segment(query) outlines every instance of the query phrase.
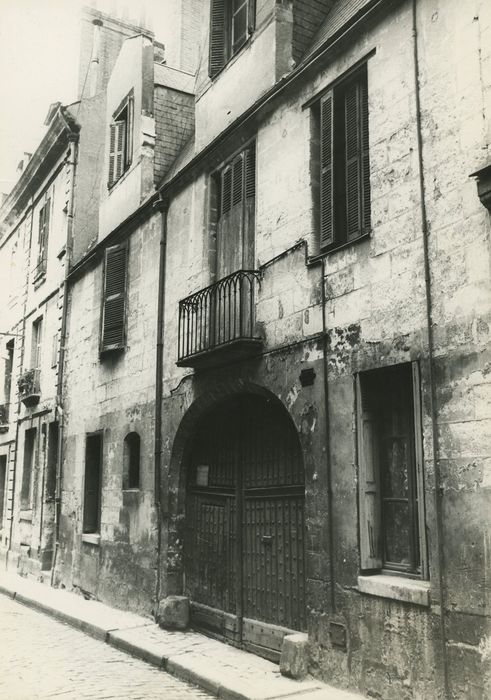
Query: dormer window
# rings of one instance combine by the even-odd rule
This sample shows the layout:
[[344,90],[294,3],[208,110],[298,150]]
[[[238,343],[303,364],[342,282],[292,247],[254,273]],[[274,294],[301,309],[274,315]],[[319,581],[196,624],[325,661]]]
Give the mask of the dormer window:
[[255,20],[255,0],[212,0],[210,22],[210,45],[209,74],[213,78],[239,50],[245,43],[254,30]]
[[109,166],[108,187],[112,187],[129,167],[132,161],[133,143],[133,95],[129,94],[125,99],[113,116],[113,120],[110,125],[109,144]]

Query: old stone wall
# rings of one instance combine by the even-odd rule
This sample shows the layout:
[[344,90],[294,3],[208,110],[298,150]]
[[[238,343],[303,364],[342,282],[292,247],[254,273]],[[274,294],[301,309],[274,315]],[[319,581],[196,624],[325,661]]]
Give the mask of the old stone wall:
[[[75,586],[102,600],[143,612],[150,612],[155,591],[156,528],[154,502],[154,425],[156,326],[160,216],[156,215],[129,237],[126,348],[121,352],[99,357],[99,340],[103,271],[101,259],[74,283],[70,291],[65,379],[65,419],[61,530],[62,536],[56,574],[58,582],[70,587]],[[103,430],[102,481],[100,543],[83,542],[82,531],[86,433]],[[123,442],[127,434],[134,431],[139,434],[141,442],[140,471],[140,488],[123,492]]]

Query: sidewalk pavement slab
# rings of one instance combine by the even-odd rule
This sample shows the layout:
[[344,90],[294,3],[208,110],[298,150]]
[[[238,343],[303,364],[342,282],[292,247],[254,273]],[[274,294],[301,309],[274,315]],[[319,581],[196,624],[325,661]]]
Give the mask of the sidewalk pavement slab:
[[115,609],[94,600],[87,600],[79,595],[58,589],[12,574],[1,573],[0,578],[0,592],[24,604],[46,613],[107,643],[204,689],[223,700],[278,700],[283,698],[290,700],[360,700],[361,695],[327,686],[319,681],[311,680],[296,681],[282,676],[276,664],[193,631],[164,631],[151,619],[128,612]]

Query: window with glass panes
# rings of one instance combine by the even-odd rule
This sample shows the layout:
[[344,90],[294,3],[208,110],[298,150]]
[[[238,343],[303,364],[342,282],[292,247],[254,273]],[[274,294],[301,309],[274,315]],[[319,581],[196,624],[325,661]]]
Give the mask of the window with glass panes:
[[245,43],[254,30],[255,22],[255,0],[212,0],[211,4],[210,21],[209,73],[212,77],[217,74]]

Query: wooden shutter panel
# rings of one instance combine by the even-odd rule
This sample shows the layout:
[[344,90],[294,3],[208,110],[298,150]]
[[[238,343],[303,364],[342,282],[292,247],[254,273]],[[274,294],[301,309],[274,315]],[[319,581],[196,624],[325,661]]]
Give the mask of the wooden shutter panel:
[[116,147],[116,124],[114,123],[110,125],[109,152],[109,164],[108,185],[111,186],[115,180],[115,169]]
[[246,199],[253,198],[255,197],[256,181],[256,162],[255,145],[253,144],[245,153],[245,195]]
[[322,249],[332,244],[334,239],[334,231],[333,220],[334,216],[333,195],[333,95],[330,91],[321,101],[320,110],[321,149],[320,198],[320,247]]
[[368,233],[371,228],[371,210],[370,187],[369,143],[369,123],[368,100],[368,90],[366,74],[360,82],[360,106],[361,128],[361,166],[362,176],[361,178],[362,192],[361,202],[362,206],[362,233]]
[[362,207],[361,196],[362,192],[361,173],[361,152],[360,133],[361,127],[359,86],[358,82],[352,82],[346,89],[344,100],[345,112],[345,157],[346,217],[347,237],[348,241],[357,238],[361,233],[361,219]]
[[358,373],[356,380],[357,432],[358,452],[359,504],[361,564],[361,570],[379,569],[382,565],[381,501],[380,469],[379,464],[379,453],[376,430],[376,411],[373,399],[374,391],[368,391],[369,386],[365,386]]
[[133,97],[129,97],[127,105],[127,118],[125,130],[125,134],[126,142],[124,151],[125,155],[125,159],[124,164],[125,168],[129,166],[132,160],[133,144],[133,135],[134,101]]
[[233,174],[232,197],[232,205],[234,206],[241,203],[243,199],[244,177],[244,158],[242,153],[233,161]]
[[225,63],[226,57],[226,14],[225,0],[212,0],[211,4],[210,25],[209,69],[209,75],[212,77],[218,73]]
[[126,121],[119,121],[115,122],[116,130],[116,143],[115,166],[115,180],[119,179],[124,172],[125,164],[125,151],[126,129]]
[[125,340],[126,291],[127,261],[127,248],[126,244],[111,247],[106,250],[102,333],[102,340],[101,347],[102,351],[123,348]]
[[222,171],[221,182],[221,204],[220,209],[221,215],[225,214],[231,209],[232,199],[232,169],[229,165]]

